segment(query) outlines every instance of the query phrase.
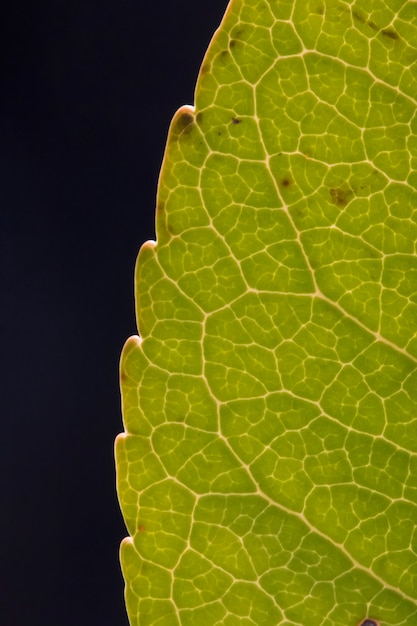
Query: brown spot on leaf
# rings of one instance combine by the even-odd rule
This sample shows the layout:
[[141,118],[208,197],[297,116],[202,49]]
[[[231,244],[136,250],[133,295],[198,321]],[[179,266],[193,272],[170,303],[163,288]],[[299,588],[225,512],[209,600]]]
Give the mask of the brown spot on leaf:
[[380,29],[374,21],[370,20],[368,20],[366,16],[361,14],[357,10],[353,10],[352,12],[352,16],[357,20],[363,24],[367,25],[372,29],[376,31],[379,31]]
[[169,235],[174,236],[177,234],[177,230],[171,221],[166,221],[166,229]]
[[236,125],[242,122],[241,121],[241,120],[235,117],[232,118],[232,122],[235,126]]
[[201,67],[200,71],[201,75],[205,75],[204,74],[209,72],[211,68],[210,65],[210,63],[206,62]]
[[366,20],[360,13],[356,11],[352,11],[352,14],[355,19],[364,24],[366,23]]
[[381,32],[381,34],[393,40],[397,40],[401,38],[400,37],[397,32],[396,32],[392,29],[382,29]]
[[178,141],[181,137],[189,135],[192,131],[194,127],[194,122],[195,118],[193,113],[191,109],[187,107],[183,107],[178,110],[174,117],[171,127],[169,135],[169,141]]
[[196,121],[199,123],[202,123],[203,119],[203,113],[201,112],[199,112],[196,117]]
[[286,188],[290,187],[293,183],[293,182],[289,176],[285,176],[281,179],[280,184],[281,186],[285,188]]
[[177,120],[175,129],[178,134],[184,133],[187,134],[191,131],[193,122],[194,122],[194,117],[191,113],[187,111],[182,111]]
[[237,28],[233,33],[234,38],[238,39],[242,39],[243,34],[244,36],[245,29],[240,27],[241,28]]
[[331,202],[337,206],[341,207],[345,207],[348,203],[353,192],[350,188],[336,187],[338,188],[330,188],[329,192],[330,194]]

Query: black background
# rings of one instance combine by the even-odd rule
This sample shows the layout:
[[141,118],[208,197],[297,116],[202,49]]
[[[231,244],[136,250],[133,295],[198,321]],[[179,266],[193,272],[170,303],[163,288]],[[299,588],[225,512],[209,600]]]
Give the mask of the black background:
[[118,360],[125,339],[134,332],[133,271],[138,248],[147,239],[154,238],[154,212],[156,188],[169,122],[178,106],[193,103],[194,85],[205,50],[224,12],[228,0],[186,0],[141,2],[136,0],[39,0],[9,3],[0,14],[0,194],[1,379],[0,534],[0,624],[34,626],[127,626],[118,556],[119,543],[126,533],[116,498],[113,453],[114,437],[122,430],[118,381]]

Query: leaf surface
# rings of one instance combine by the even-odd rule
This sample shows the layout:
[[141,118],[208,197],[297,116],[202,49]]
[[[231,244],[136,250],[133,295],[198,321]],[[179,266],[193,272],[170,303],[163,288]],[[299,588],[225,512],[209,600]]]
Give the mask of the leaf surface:
[[171,123],[157,195],[156,241],[142,245],[136,271],[137,336],[127,341],[120,366],[125,433],[116,440],[118,496],[130,536],[120,548],[131,626],[272,626],[354,626],[367,618],[388,626],[417,625],[417,218],[417,2],[410,0],[344,2],[337,0],[232,0],[201,66],[193,107],[181,107]]

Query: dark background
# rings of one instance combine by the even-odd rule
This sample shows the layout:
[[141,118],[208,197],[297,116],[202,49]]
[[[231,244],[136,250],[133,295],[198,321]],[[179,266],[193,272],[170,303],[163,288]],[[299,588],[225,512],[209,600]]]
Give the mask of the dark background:
[[179,0],[142,2],[138,0],[54,0],[16,1],[3,6],[0,18],[0,205],[1,368],[0,463],[0,625],[5,626],[127,626],[118,556],[119,543],[126,533],[116,498],[113,453],[114,437],[122,430],[118,381],[118,362],[123,343],[135,330],[132,274],[138,249],[145,240],[154,237],[154,212],[156,188],[169,122],[178,106],[193,103],[195,81],[205,51],[225,9],[228,0]]

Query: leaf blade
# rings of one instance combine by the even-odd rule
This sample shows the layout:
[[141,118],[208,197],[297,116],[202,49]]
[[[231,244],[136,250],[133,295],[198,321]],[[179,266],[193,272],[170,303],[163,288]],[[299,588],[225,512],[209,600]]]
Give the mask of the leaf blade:
[[[131,624],[271,624],[313,624],[329,626],[357,622],[369,615],[389,626],[411,624],[416,616],[417,577],[415,531],[416,509],[416,387],[417,372],[415,248],[417,192],[415,126],[417,4],[400,0],[389,7],[379,0],[365,7],[332,0],[315,4],[233,0],[209,48],[196,87],[196,107],[181,107],[172,120],[158,189],[156,242],[143,245],[137,264],[137,317],[141,339],[128,342],[121,361],[124,423],[128,436],[117,440],[118,495],[132,540],[122,554]],[[154,582],[161,567],[163,584]]]

